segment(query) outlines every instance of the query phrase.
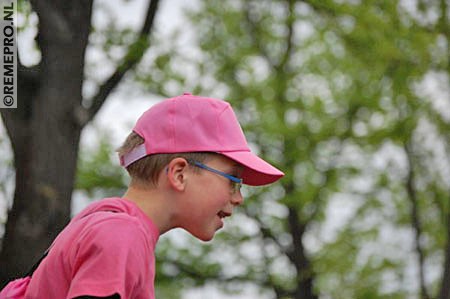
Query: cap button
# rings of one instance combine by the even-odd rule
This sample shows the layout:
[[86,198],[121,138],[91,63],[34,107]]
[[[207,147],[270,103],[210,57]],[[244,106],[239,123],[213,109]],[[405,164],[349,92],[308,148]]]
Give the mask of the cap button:
[[183,95],[192,95],[192,94],[188,92],[184,92]]

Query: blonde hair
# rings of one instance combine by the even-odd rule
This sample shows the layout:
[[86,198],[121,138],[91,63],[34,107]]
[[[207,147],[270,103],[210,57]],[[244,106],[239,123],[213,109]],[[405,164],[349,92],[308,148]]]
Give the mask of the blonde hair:
[[[193,160],[201,162],[204,162],[212,157],[216,153],[208,152],[191,152],[187,153],[174,153],[152,154],[140,159],[126,167],[129,174],[132,179],[131,184],[143,184],[147,186],[149,183],[151,187],[156,187],[160,173],[170,162],[172,160],[179,157],[189,160]],[[136,147],[144,143],[144,139],[135,132],[131,132],[127,137],[123,144],[117,149],[118,154],[121,157],[130,152]]]

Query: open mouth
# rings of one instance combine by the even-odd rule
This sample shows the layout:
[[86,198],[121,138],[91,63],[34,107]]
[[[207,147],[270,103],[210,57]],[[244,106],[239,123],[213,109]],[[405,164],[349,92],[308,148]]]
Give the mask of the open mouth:
[[222,219],[230,216],[231,216],[231,213],[222,211],[218,211],[220,212],[216,214]]

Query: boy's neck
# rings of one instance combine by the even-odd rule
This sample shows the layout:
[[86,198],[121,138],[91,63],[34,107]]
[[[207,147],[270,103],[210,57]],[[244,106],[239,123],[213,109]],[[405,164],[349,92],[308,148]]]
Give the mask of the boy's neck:
[[130,186],[127,190],[123,196],[124,199],[129,200],[135,203],[152,221],[158,228],[161,235],[173,228],[174,228],[174,219],[172,212],[173,210],[170,204],[171,201],[166,199],[163,192],[159,192],[158,188],[147,189],[138,188]]

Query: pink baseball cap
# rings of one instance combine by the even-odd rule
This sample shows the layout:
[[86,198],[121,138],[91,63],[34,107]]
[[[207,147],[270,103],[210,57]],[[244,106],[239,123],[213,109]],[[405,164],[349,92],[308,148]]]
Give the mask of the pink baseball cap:
[[189,92],[182,95],[165,100],[151,107],[139,118],[133,130],[145,140],[143,144],[135,148],[131,152],[120,157],[121,165],[125,167],[148,155],[160,153],[212,152],[220,153],[244,166],[242,177],[244,184],[255,186],[269,184],[282,177],[285,174],[251,152],[239,123],[229,103],[222,100],[191,95]]

